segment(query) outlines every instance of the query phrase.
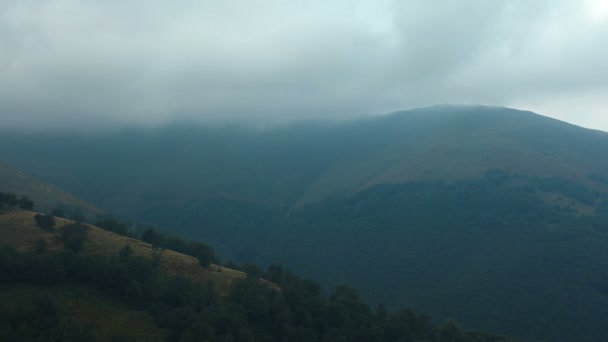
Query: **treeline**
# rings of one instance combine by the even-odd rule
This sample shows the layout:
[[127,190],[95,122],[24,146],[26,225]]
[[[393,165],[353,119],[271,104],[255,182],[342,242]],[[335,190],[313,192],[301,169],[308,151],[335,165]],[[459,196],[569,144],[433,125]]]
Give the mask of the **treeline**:
[[0,192],[0,211],[1,211],[7,208],[16,208],[18,207],[22,209],[28,210],[32,210],[34,207],[34,202],[25,196],[19,197],[14,193],[10,192]]
[[[418,341],[508,341],[504,338],[464,330],[451,320],[441,327],[434,325],[430,317],[408,310],[390,313],[383,305],[372,311],[360,298],[354,289],[344,286],[337,287],[328,297],[323,296],[319,285],[290,273],[280,265],[272,265],[262,276],[281,285],[280,290],[269,287],[254,277],[249,277],[235,285],[226,298],[220,298],[212,283],[195,283],[183,277],[170,277],[159,271],[159,258],[145,259],[122,252],[113,257],[90,256],[67,250],[56,253],[20,253],[8,246],[0,250],[0,284],[31,283],[45,285],[69,284],[82,285],[119,297],[153,316],[157,325],[167,331],[166,341]],[[57,315],[55,304],[45,299],[37,304],[37,309],[14,312],[0,311],[0,340],[34,340],[43,335],[47,340],[62,340],[67,333],[92,341],[97,338],[94,331],[77,326],[67,329]],[[121,340],[128,340],[128,331]]]
[[[134,224],[124,220],[117,219],[111,216],[100,216],[90,224],[120,235],[127,236],[138,239],[151,244],[155,248],[159,248],[170,249],[197,258],[202,266],[207,266],[211,263],[220,263],[219,258],[215,254],[214,249],[210,246],[201,242],[195,241],[187,241],[176,236],[162,232],[158,229],[145,226],[142,233],[138,234],[130,230],[129,226]],[[75,251],[79,251],[83,245],[88,227],[86,222],[86,218],[77,212],[69,218],[62,208],[56,208],[47,214],[35,214],[34,219],[39,227],[48,231],[54,231],[56,223],[54,217],[68,218],[74,220],[74,223],[64,226],[61,233],[61,237],[66,247]],[[7,207],[19,207],[26,210],[32,210],[34,206],[34,202],[24,196],[20,199],[13,193],[0,193],[0,203],[7,203]]]

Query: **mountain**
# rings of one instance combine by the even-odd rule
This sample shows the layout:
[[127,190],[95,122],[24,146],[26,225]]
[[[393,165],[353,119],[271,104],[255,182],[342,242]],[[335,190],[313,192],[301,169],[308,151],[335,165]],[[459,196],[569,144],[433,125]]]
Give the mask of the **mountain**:
[[30,135],[4,133],[0,139],[0,151],[6,162],[103,206],[118,210],[123,206],[117,198],[132,202],[131,207],[174,201],[190,202],[212,195],[219,195],[291,209],[340,193],[352,193],[377,184],[439,179],[450,180],[477,176],[494,168],[530,175],[557,176],[594,186],[607,187],[608,181],[602,178],[608,163],[602,155],[608,145],[605,133],[586,129],[528,112],[504,108],[477,106],[437,106],[345,123],[305,123],[267,129],[257,129],[246,127],[207,127],[179,124],[154,130],[128,129],[118,132],[98,133]]
[[201,247],[200,243],[183,241],[149,230],[142,234],[142,238],[155,240],[154,245],[84,223],[17,209],[4,202],[0,202],[0,233],[2,245],[0,255],[0,337],[2,341],[22,340],[127,341],[222,341],[230,340],[249,341],[341,341],[391,341],[405,339],[436,341],[507,342],[511,339],[462,329],[453,320],[436,327],[427,315],[404,309],[390,314],[383,306],[374,312],[359,298],[355,290],[346,286],[337,287],[328,299],[321,295],[320,287],[312,281],[300,278],[279,265],[272,265],[264,275],[277,283],[260,278],[262,271],[255,265],[245,265],[246,273],[213,264],[203,264],[203,260],[160,247],[157,243],[185,244]]
[[605,174],[608,163],[602,156],[608,147],[608,135],[603,132],[588,130],[532,113],[504,108],[463,106],[463,107],[438,106],[412,111],[402,112],[361,124],[351,132],[350,152],[341,155],[315,181],[302,198],[320,199],[342,190],[353,192],[379,184],[426,180],[452,180],[476,177],[491,169],[499,169],[527,175],[557,176],[591,185],[605,187],[607,182],[592,180],[588,176]]
[[235,126],[211,127],[176,125],[151,130],[135,129],[106,133],[29,135],[4,133],[0,139],[0,153],[6,161],[46,181],[56,184],[104,209],[169,228],[175,233],[209,241],[221,255],[243,262],[273,263],[278,261],[329,286],[345,283],[354,285],[370,302],[421,309],[440,319],[454,318],[463,324],[534,341],[596,341],[608,338],[603,327],[608,326],[608,158],[608,133],[586,129],[526,111],[484,106],[434,106],[349,122],[317,122],[262,129]]
[[[86,239],[82,252],[83,254],[95,256],[116,256],[125,246],[129,246],[133,254],[148,259],[158,257],[161,261],[159,268],[171,275],[180,275],[202,283],[210,280],[217,284],[222,291],[229,291],[231,285],[240,279],[246,278],[244,272],[226,268],[220,265],[211,264],[207,267],[199,267],[199,261],[194,257],[164,248],[155,248],[152,244],[126,236],[117,234],[90,224],[84,224],[87,230]],[[55,251],[65,249],[65,244],[61,242],[61,232],[67,226],[76,224],[73,220],[55,217],[55,230],[45,230],[36,225],[34,217],[36,213],[20,210],[15,211],[11,210],[0,214],[0,230],[3,237],[1,242],[5,245],[9,245],[20,251],[34,251],[38,242],[42,240],[46,242],[46,251]]]
[[78,210],[84,214],[91,215],[95,215],[103,212],[93,205],[84,201],[49,184],[28,175],[8,165],[0,163],[0,188],[5,192],[10,192],[20,194],[29,197],[36,203],[39,210],[44,211],[49,211],[55,208],[62,207],[70,208],[73,210]]
[[[146,263],[158,260],[158,271],[171,277],[179,277],[200,284],[211,281],[221,296],[227,296],[234,284],[245,278],[245,273],[212,264],[206,268],[199,266],[196,258],[169,250],[156,248],[147,243],[101,229],[97,227],[57,217],[54,218],[54,227],[43,229],[37,225],[33,212],[3,208],[0,204],[0,233],[1,237],[0,262],[0,296],[2,300],[0,306],[0,340],[42,339],[102,341],[120,340],[163,341],[167,333],[165,326],[159,325],[153,312],[137,301],[146,297],[141,292],[149,291],[158,281]],[[80,226],[85,232],[83,237],[84,245],[76,254],[68,250],[66,231]],[[144,286],[132,282],[143,277],[150,283]],[[136,291],[124,290],[135,285],[141,288]],[[182,291],[188,291],[187,284],[182,284]],[[123,256],[127,247],[130,256]],[[115,259],[120,254],[123,261]],[[128,274],[135,274],[130,280]],[[99,279],[86,279],[91,276]]]

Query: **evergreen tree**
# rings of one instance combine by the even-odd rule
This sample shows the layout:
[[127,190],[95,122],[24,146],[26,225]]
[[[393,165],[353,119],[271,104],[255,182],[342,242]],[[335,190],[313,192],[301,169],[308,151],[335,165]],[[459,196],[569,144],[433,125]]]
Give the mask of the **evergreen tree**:
[[41,228],[45,230],[51,230],[54,228],[56,221],[55,223],[55,219],[53,216],[49,215],[36,214],[34,217],[35,220],[37,225]]
[[21,209],[28,210],[33,210],[34,206],[34,202],[32,200],[25,196],[24,196],[18,201],[18,205]]
[[63,229],[61,237],[65,247],[75,252],[79,252],[83,249],[86,238],[88,231],[88,227],[80,222],[78,222],[68,225],[66,225]]

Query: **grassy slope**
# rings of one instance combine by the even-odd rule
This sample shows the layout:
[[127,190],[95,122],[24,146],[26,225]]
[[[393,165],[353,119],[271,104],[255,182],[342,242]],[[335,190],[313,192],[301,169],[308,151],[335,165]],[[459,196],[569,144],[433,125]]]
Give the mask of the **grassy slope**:
[[[61,316],[63,320],[76,319],[82,324],[91,325],[102,338],[109,341],[111,336],[127,331],[139,341],[150,341],[159,340],[163,332],[156,327],[151,316],[144,312],[132,309],[129,305],[117,299],[87,288],[75,286],[53,286],[49,287],[20,284],[20,285],[0,285],[0,302],[4,305],[22,305],[35,298],[43,296],[50,296],[60,303]],[[153,248],[149,243],[119,235],[90,225],[83,253],[95,255],[116,255],[126,244],[132,248],[135,255],[151,259],[155,254],[161,257],[161,269],[170,275],[185,277],[198,282],[212,281],[216,286],[220,295],[226,296],[235,282],[247,277],[243,272],[212,264],[207,268],[199,267],[197,259],[171,250]],[[37,213],[23,210],[8,210],[0,213],[0,245],[10,245],[21,251],[29,251],[35,248],[36,240],[46,240],[49,251],[59,250],[64,247],[59,237],[62,227],[74,221],[56,217],[56,229],[53,233],[42,230],[36,225],[33,216]],[[262,280],[267,286],[278,289],[277,284]]]
[[587,177],[591,174],[607,176],[608,162],[603,156],[608,147],[608,133],[590,130],[528,112],[492,107],[431,107],[394,114],[366,122],[351,130],[346,136],[351,136],[353,149],[336,157],[335,161],[313,182],[298,202],[299,206],[339,193],[358,191],[379,184],[426,180],[454,180],[476,177],[489,169],[496,168],[527,175],[558,176],[606,190],[606,184],[592,181]]
[[[226,294],[235,282],[247,276],[242,272],[213,264],[206,268],[200,267],[196,258],[166,249],[155,249],[149,244],[142,241],[119,235],[94,226],[89,225],[90,228],[84,250],[85,254],[117,255],[122,248],[128,245],[133,249],[135,255],[150,258],[157,254],[161,259],[161,268],[169,274],[183,276],[196,281],[205,282],[209,280],[214,282],[221,294]],[[51,233],[40,229],[36,224],[33,218],[35,212],[19,210],[13,210],[0,214],[0,245],[10,245],[22,251],[33,250],[37,240],[43,239],[47,241],[50,250],[56,250],[64,248],[58,235],[64,225],[74,222],[73,221],[56,217],[56,233]],[[277,285],[268,283],[270,287]]]
[[47,184],[16,169],[5,164],[0,164],[0,191],[5,192],[13,192],[20,196],[26,195],[35,202],[38,210],[45,211],[49,211],[61,205],[65,205],[79,209],[85,214],[100,214],[102,211],[91,204],[84,201],[51,185]]

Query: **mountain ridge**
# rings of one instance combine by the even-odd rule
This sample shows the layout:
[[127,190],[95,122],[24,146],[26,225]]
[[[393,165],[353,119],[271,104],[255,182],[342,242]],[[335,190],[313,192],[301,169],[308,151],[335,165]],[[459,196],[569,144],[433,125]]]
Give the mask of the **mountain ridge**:
[[70,136],[0,138],[0,154],[20,168],[115,213],[134,216],[137,221],[170,228],[174,233],[209,242],[221,256],[243,263],[251,261],[266,265],[279,261],[329,287],[345,282],[360,288],[368,301],[420,308],[441,319],[452,317],[469,325],[535,341],[566,341],[581,337],[577,325],[597,334],[585,336],[589,342],[603,338],[600,327],[608,325],[608,296],[604,290],[608,233],[608,133],[586,129],[533,113],[505,108],[439,106],[401,112],[391,115],[341,123],[290,126],[264,130],[188,126],[124,132],[81,138]]

